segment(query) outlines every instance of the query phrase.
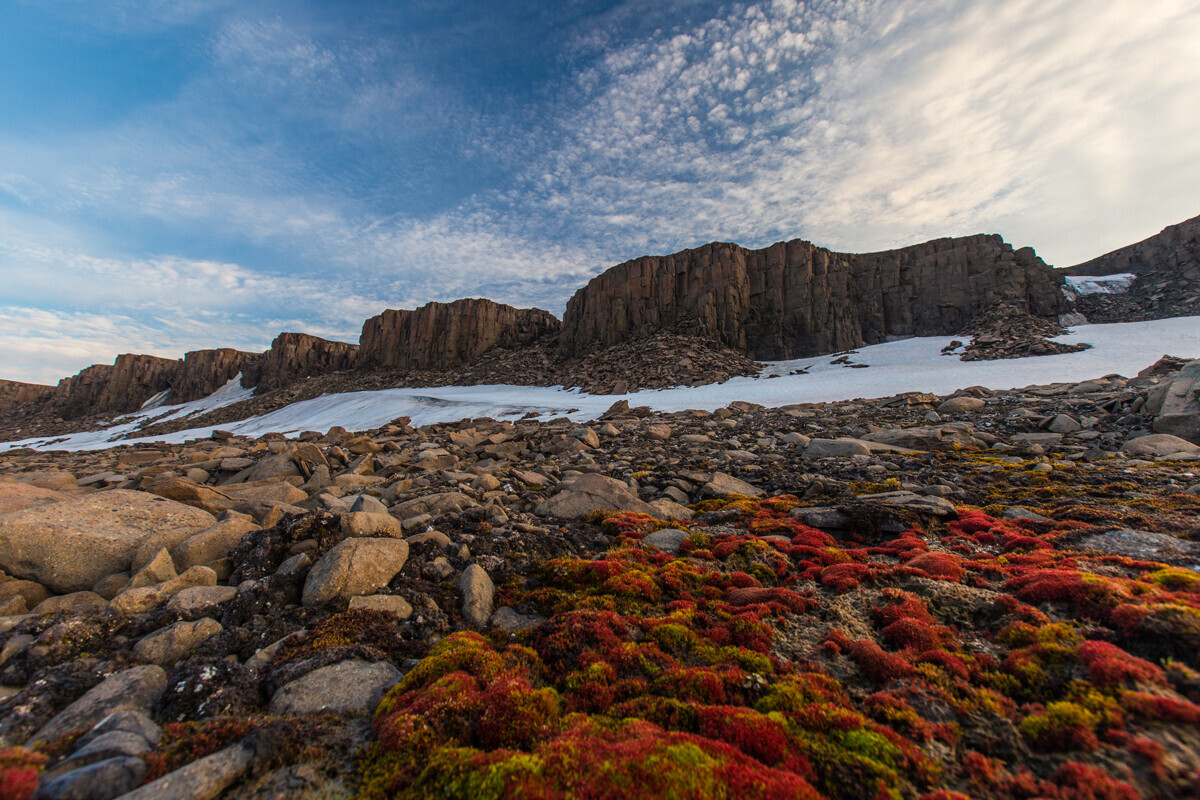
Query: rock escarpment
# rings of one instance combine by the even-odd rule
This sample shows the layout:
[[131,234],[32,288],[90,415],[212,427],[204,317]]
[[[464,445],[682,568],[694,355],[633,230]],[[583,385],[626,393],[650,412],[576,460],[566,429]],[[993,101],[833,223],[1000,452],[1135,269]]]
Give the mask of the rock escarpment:
[[1061,271],[1065,274],[1075,276],[1101,276],[1131,272],[1137,276],[1127,291],[1115,294],[1088,294],[1076,298],[1073,310],[1083,314],[1092,323],[1136,321],[1200,314],[1200,216],[1170,227],[1155,236]]
[[1200,280],[1200,215],[1178,224],[1169,226],[1159,233],[1142,241],[1113,251],[1088,261],[1062,270],[1063,274],[1075,276],[1100,276],[1123,273],[1131,273],[1141,276],[1151,273],[1167,272],[1195,280]]
[[244,383],[261,391],[281,387],[310,376],[351,369],[355,364],[359,347],[353,344],[328,340],[302,333],[284,332],[275,338],[270,349],[255,362],[248,365],[244,375]]
[[416,369],[444,368],[467,362],[496,347],[511,349],[529,344],[559,329],[560,323],[552,314],[537,308],[521,309],[484,299],[459,299],[449,304],[433,302],[414,310],[389,310],[364,322],[357,365],[361,368]]
[[945,335],[960,331],[968,321],[1000,300],[1041,317],[1066,311],[1061,279],[1029,248],[1015,250],[995,234],[937,240],[897,250],[859,255],[835,253],[802,240],[785,241],[757,251],[726,243],[715,243],[667,256],[638,258],[613,267],[588,283],[569,300],[560,339],[564,353],[573,354],[671,327],[713,339],[758,359],[781,359],[827,353],[879,342],[893,336]]
[[55,390],[54,386],[36,384],[6,380],[0,380],[0,413],[9,414],[19,409],[32,407],[53,397]]
[[182,403],[206,397],[223,386],[240,373],[244,374],[261,360],[262,355],[228,348],[193,351],[186,353],[175,379],[172,384],[169,402]]
[[58,413],[65,417],[75,417],[98,413],[117,413],[135,410],[156,394],[169,389],[178,372],[180,364],[178,360],[140,354],[122,354],[117,357],[113,365],[92,365],[76,375],[58,382],[53,403]]

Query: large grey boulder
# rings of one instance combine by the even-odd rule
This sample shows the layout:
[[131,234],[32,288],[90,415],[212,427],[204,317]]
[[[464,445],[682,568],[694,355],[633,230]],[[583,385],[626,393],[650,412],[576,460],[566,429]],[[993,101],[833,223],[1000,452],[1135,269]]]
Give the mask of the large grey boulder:
[[242,742],[193,762],[121,796],[121,800],[212,800],[220,795],[228,787],[248,773],[254,762],[255,755],[252,747]]
[[887,430],[869,433],[863,436],[862,440],[918,450],[987,450],[987,444],[974,436],[974,427],[966,423],[950,423],[948,424]]
[[1122,452],[1132,455],[1157,457],[1175,455],[1191,455],[1200,452],[1200,447],[1177,436],[1169,434],[1152,434],[1129,440],[1122,445]]
[[348,599],[355,596],[373,594],[386,585],[402,569],[408,558],[409,546],[404,540],[391,538],[348,538],[336,545],[308,572],[303,592],[303,604],[307,606],[321,605],[335,599]]
[[38,741],[48,742],[74,730],[89,728],[116,711],[129,710],[144,710],[150,707],[165,688],[167,675],[161,667],[154,665],[136,667],[114,674],[90,690],[44,725],[29,741],[29,746]]
[[490,577],[484,569],[477,564],[471,564],[464,571],[459,581],[459,588],[462,598],[462,610],[464,617],[471,626],[478,629],[486,628],[492,613],[495,587]]
[[720,497],[733,494],[755,497],[763,496],[764,492],[751,484],[722,472],[716,472],[708,482],[702,487],[701,492],[706,497]]
[[1200,444],[1200,359],[1185,364],[1179,374],[1171,383],[1164,394],[1159,412],[1153,423],[1153,428],[1156,433],[1173,435]]
[[371,712],[382,698],[383,694],[400,680],[402,673],[388,662],[371,663],[357,660],[347,660],[314,671],[281,687],[270,700],[270,711],[275,714],[294,715],[326,713],[363,715]]
[[628,511],[646,514],[656,518],[665,518],[662,512],[642,500],[625,484],[618,480],[592,473],[581,476],[565,486],[561,491],[536,507],[535,514],[563,518],[578,518],[599,510]]
[[144,492],[115,490],[97,493],[44,506],[29,508],[0,516],[0,568],[13,575],[38,581],[61,594],[91,589],[99,580],[111,574],[128,570],[139,545],[150,536],[164,530],[200,532],[212,525],[216,519],[207,512]]

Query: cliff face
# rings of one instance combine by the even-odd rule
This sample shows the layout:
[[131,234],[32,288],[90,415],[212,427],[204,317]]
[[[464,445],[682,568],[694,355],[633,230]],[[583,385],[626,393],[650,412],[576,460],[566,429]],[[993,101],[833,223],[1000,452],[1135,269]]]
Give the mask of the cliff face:
[[995,234],[937,240],[897,250],[866,254],[839,254],[800,240],[779,243],[758,251],[718,242],[667,256],[638,258],[613,267],[581,288],[568,303],[559,341],[567,356],[668,328],[707,337],[759,359],[780,359],[822,354],[879,342],[891,336],[947,335],[958,332],[974,316],[1000,300],[1037,315],[1054,315],[1067,310],[1061,280],[1030,248],[1015,250]]
[[358,349],[358,345],[327,340],[307,334],[290,332],[284,332],[275,338],[270,349],[255,360],[246,364],[243,374],[244,384],[262,391],[282,387],[292,382],[309,376],[350,369],[355,365]]
[[0,414],[9,414],[19,409],[27,409],[52,398],[55,392],[55,386],[34,384],[7,380],[0,380]]
[[60,416],[71,418],[96,413],[122,413],[136,410],[152,396],[171,387],[180,367],[180,361],[141,354],[123,354],[118,356],[113,365],[92,365],[74,376],[61,380],[55,391],[54,404]]
[[244,375],[262,358],[262,354],[240,351],[230,348],[193,351],[186,353],[176,378],[173,383],[169,403],[182,403],[206,397],[223,386],[240,372]]
[[1061,270],[1066,275],[1101,276],[1122,273],[1133,273],[1141,276],[1151,273],[1164,273],[1200,282],[1200,215],[1176,225],[1169,226],[1159,233],[1140,242],[1124,247],[1083,263]]
[[559,329],[560,323],[554,316],[540,309],[519,309],[484,299],[461,299],[448,304],[430,303],[415,310],[389,310],[365,321],[361,335],[358,364],[360,368],[428,369],[449,367],[471,360],[494,347],[515,348],[528,344]]

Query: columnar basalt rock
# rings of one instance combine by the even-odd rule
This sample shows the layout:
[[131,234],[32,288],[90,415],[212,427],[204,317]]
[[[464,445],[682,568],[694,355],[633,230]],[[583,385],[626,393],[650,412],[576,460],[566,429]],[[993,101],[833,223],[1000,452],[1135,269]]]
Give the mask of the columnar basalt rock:
[[230,348],[193,351],[186,353],[177,377],[172,385],[169,401],[173,403],[187,402],[208,396],[240,373],[244,374],[263,358],[262,354],[240,351]]
[[0,414],[9,414],[20,409],[27,409],[44,402],[53,397],[55,392],[55,386],[34,384],[7,380],[0,380]]
[[244,385],[255,387],[259,392],[281,387],[310,376],[350,369],[354,366],[359,348],[353,344],[328,340],[302,333],[284,332],[275,338],[270,349],[257,360],[247,365],[244,374]]
[[61,415],[68,418],[97,413],[119,413],[137,410],[154,395],[170,388],[180,369],[181,361],[142,354],[122,354],[117,357],[113,365],[92,365],[76,375],[59,382],[55,392],[54,404]]
[[514,348],[529,344],[559,329],[560,323],[552,314],[537,308],[521,309],[484,299],[460,299],[448,304],[433,302],[414,310],[389,310],[364,322],[361,338],[358,366],[362,368],[422,369],[448,367],[470,360],[495,347]]
[[666,256],[637,258],[609,269],[577,292],[568,303],[560,341],[564,353],[571,355],[669,327],[707,337],[759,359],[802,357],[880,342],[889,337],[950,334],[959,331],[970,319],[1000,300],[1042,317],[1066,311],[1061,279],[1029,247],[1015,250],[995,234],[936,240],[897,250],[858,255],[836,253],[801,240],[777,243],[759,251],[728,243],[716,243]]

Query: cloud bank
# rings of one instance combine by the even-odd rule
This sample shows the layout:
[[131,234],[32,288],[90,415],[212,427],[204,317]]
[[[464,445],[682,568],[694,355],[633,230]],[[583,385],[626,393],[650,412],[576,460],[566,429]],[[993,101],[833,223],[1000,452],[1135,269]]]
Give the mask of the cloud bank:
[[[266,4],[124,2],[92,24],[94,35],[128,39],[177,30],[198,61],[170,98],[148,102],[108,125],[66,128],[36,138],[0,127],[0,365],[4,377],[49,381],[128,350],[174,355],[202,346],[262,347],[283,328],[353,340],[364,317],[384,309],[477,295],[561,312],[568,295],[591,275],[623,259],[726,239],[755,247],[797,236],[846,252],[885,249],[939,236],[995,231],[1062,267],[1127,244],[1200,212],[1200,8],[1188,0],[1098,4],[1077,0],[869,0],[673,5],[655,30],[632,29],[633,4],[554,25],[544,58],[482,50],[520,39],[515,28],[456,31],[450,21],[395,19],[375,27],[316,12],[285,14]],[[472,62],[472,48],[513,68],[485,80],[454,65]]]

